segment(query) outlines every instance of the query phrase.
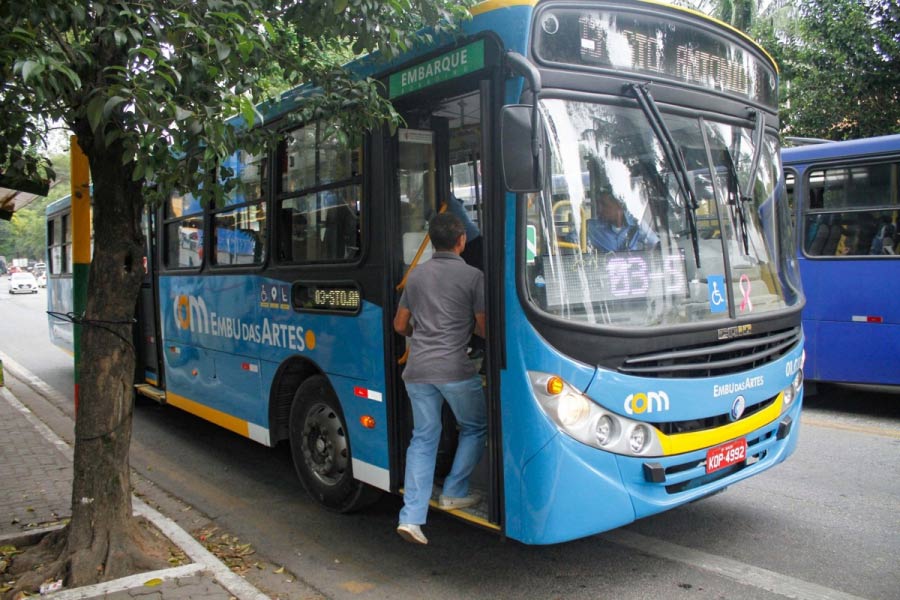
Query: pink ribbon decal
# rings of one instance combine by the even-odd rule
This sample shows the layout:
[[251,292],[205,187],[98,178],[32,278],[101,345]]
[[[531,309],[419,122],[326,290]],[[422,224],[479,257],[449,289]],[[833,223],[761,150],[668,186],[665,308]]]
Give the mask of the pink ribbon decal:
[[741,312],[748,311],[746,312],[752,311],[753,308],[750,296],[751,290],[751,282],[748,276],[745,274],[741,275],[739,283],[743,298],[740,307]]

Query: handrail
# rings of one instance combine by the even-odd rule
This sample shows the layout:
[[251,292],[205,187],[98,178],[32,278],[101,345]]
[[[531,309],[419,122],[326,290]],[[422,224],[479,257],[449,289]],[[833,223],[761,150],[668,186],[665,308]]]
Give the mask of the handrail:
[[[430,241],[430,236],[426,233],[412,262],[407,269],[400,283],[396,286],[396,290],[399,291],[405,288],[408,278],[413,269],[417,266],[421,257],[425,250],[426,246]],[[409,346],[407,345],[405,352],[398,360],[398,365],[403,365],[407,362],[409,353]],[[445,212],[447,209],[447,204],[444,202],[439,210],[439,214]]]
[[[400,291],[405,288],[406,283],[410,273],[416,267],[430,240],[430,236],[426,233],[412,262],[407,269],[400,283],[396,286],[396,290]],[[447,209],[447,204],[444,202],[439,210],[439,214],[445,212]]]

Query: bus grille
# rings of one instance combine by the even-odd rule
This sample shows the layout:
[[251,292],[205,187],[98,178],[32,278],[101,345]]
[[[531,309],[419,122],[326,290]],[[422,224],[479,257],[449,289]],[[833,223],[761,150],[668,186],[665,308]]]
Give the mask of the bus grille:
[[[725,413],[704,418],[681,421],[675,421],[652,423],[652,425],[667,435],[674,435],[712,429],[733,423],[730,413]],[[778,399],[777,395],[773,397],[765,399],[760,402],[746,406],[741,418],[743,420],[767,408]]]
[[659,378],[699,378],[732,374],[767,364],[785,355],[799,343],[801,338],[801,328],[797,327],[751,336],[737,340],[728,340],[710,344],[688,346],[642,355],[633,356],[626,360],[618,370],[624,374]]

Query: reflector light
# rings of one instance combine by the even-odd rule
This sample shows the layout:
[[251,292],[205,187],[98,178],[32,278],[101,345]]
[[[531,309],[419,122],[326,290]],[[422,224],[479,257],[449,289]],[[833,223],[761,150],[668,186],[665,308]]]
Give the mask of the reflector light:
[[855,322],[873,323],[878,324],[883,323],[883,316],[867,315],[852,315],[851,320]]
[[560,377],[556,376],[552,376],[547,380],[546,387],[547,393],[551,395],[555,395],[559,394],[563,391],[564,387],[564,382]]
[[376,425],[375,419],[371,416],[367,415],[360,416],[360,422],[364,428],[370,429],[374,429]]

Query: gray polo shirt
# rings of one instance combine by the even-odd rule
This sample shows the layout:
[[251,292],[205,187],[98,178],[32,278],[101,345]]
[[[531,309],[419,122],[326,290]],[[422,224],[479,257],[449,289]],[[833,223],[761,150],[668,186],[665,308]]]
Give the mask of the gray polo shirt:
[[409,309],[412,315],[413,332],[410,341],[410,352],[402,378],[409,383],[446,383],[466,380],[477,374],[476,368],[467,355],[467,346],[474,328],[474,315],[485,311],[483,272],[469,265],[454,252],[435,252],[431,259],[415,268],[410,274],[400,300],[400,306]]

